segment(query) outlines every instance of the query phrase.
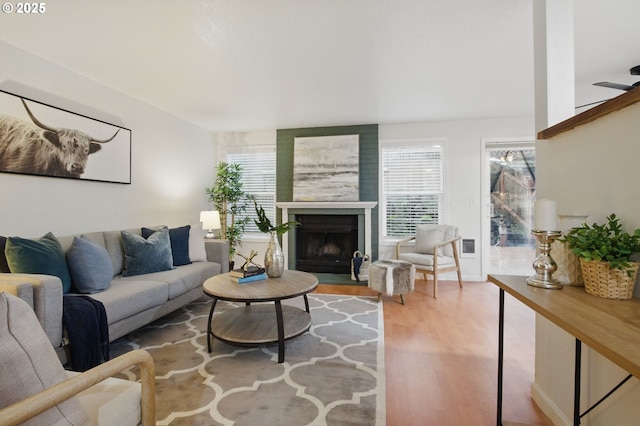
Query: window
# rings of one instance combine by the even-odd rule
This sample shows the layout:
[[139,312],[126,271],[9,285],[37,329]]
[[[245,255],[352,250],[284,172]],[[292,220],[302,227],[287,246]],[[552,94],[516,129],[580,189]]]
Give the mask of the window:
[[415,235],[417,224],[438,224],[442,215],[443,193],[443,159],[441,146],[425,141],[400,144],[383,144],[381,150],[382,172],[382,196],[381,200],[382,226],[382,235],[386,237],[402,237]]
[[[275,210],[276,159],[275,152],[275,148],[253,148],[244,150],[241,152],[233,152],[229,150],[226,155],[226,162],[240,164],[242,168],[243,191],[254,196],[257,203],[264,208],[265,212],[272,221],[275,221]],[[245,229],[246,232],[259,232],[253,219],[258,219],[252,204],[246,211],[246,215],[252,218]]]

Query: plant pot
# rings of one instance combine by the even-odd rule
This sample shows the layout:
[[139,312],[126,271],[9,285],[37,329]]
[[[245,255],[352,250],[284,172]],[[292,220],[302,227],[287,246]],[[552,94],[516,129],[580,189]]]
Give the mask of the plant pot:
[[631,266],[629,268],[632,272],[630,277],[626,270],[614,269],[609,269],[609,262],[591,260],[590,262],[580,257],[581,268],[586,292],[592,295],[607,299],[626,300],[631,299],[632,297],[640,263],[636,262],[629,262]]

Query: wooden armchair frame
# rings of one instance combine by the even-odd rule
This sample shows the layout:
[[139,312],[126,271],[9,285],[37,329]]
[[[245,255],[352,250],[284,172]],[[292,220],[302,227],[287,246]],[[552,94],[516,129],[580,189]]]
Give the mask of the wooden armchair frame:
[[0,410],[0,426],[18,425],[70,398],[107,378],[123,371],[132,366],[136,365],[140,368],[141,376],[141,425],[146,426],[156,425],[155,388],[155,371],[153,359],[149,353],[143,350],[138,349],[124,354],[91,369],[19,402],[11,405]]
[[[422,268],[416,265],[416,272],[424,274],[425,281],[428,280],[427,275],[433,275],[433,280],[434,298],[437,298],[438,286],[438,274],[442,272],[457,271],[458,282],[461,289],[463,286],[459,258],[457,247],[457,242],[461,240],[462,236],[456,236],[456,237],[439,243],[434,246],[434,253],[438,253],[445,245],[451,244],[453,250],[454,264],[438,265],[438,256],[433,254],[433,269],[428,269]],[[407,243],[415,240],[415,236],[399,240],[396,245],[396,259],[400,259],[401,247]]]

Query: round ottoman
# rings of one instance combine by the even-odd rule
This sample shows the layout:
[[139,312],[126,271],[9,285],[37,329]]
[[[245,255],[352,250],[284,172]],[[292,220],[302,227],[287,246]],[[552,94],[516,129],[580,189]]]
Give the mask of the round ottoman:
[[369,274],[368,287],[378,292],[378,301],[380,301],[383,293],[388,296],[400,295],[402,303],[405,304],[403,295],[414,290],[415,273],[416,273],[415,267],[412,263],[400,260],[379,260],[372,263],[369,268]]

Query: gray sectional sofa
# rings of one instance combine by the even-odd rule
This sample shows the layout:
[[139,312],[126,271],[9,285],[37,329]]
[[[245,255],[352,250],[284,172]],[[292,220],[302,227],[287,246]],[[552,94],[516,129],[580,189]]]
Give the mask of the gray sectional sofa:
[[[92,232],[83,234],[88,239],[105,248],[108,253],[114,272],[107,289],[88,295],[103,304],[106,312],[110,341],[117,339],[185,305],[202,296],[202,284],[208,278],[221,273],[228,272],[229,259],[227,242],[223,240],[205,240],[202,233],[197,229],[192,228],[189,240],[189,251],[191,258],[191,263],[173,267],[172,269],[130,276],[122,276],[127,259],[121,231]],[[51,275],[16,273],[0,273],[0,291],[5,291],[16,295],[27,302],[34,310],[42,326],[63,363],[67,360],[63,327],[63,285],[60,278]],[[72,245],[76,235],[57,238],[66,254]],[[125,230],[130,234],[141,236],[141,228]]]

